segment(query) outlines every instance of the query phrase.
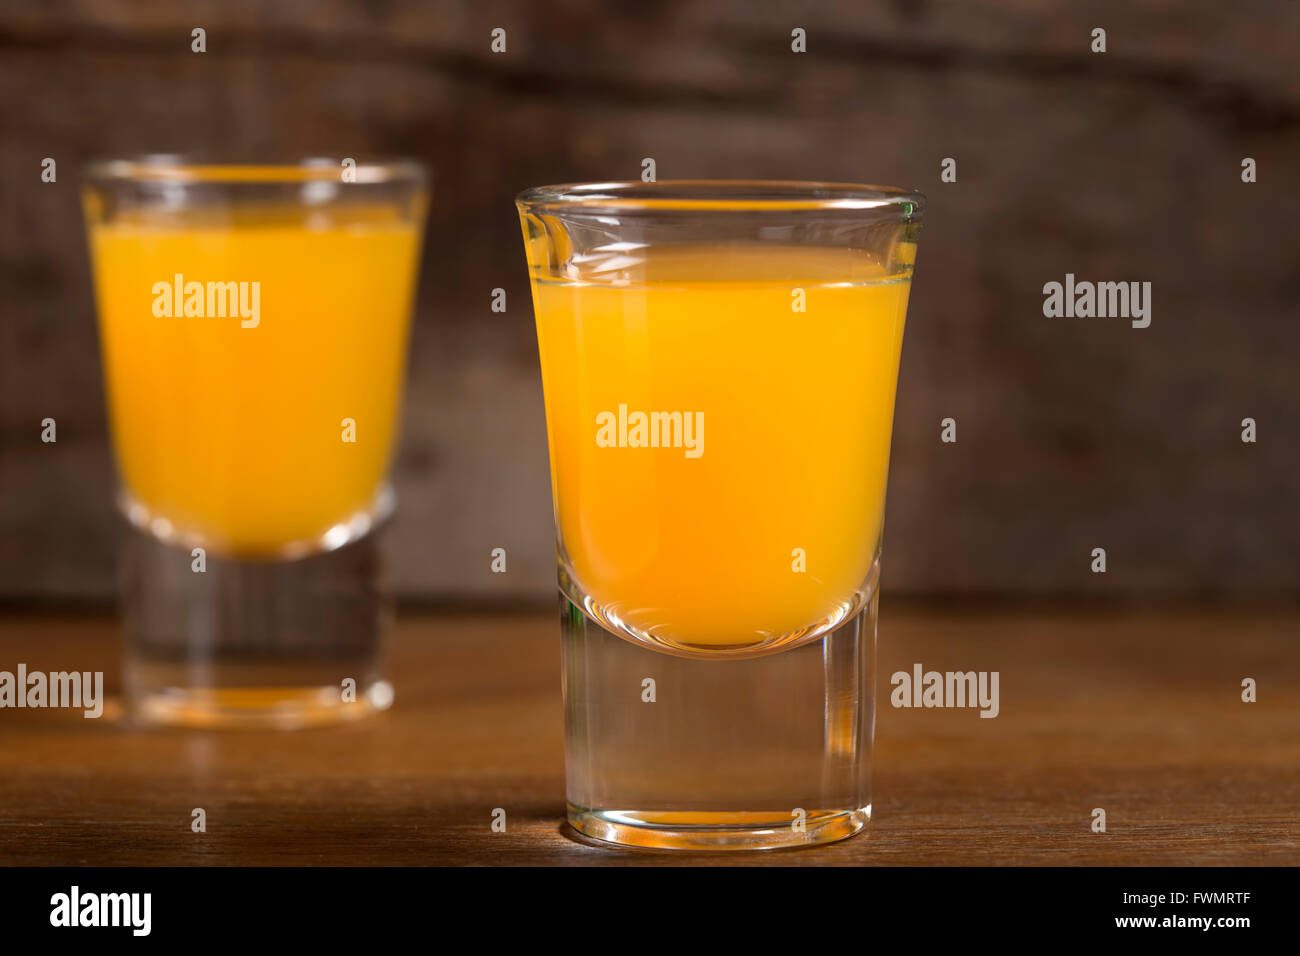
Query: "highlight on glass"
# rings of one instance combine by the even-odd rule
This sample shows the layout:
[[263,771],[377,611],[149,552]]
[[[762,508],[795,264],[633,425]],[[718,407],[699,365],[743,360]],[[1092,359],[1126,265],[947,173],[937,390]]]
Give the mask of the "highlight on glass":
[[531,280],[545,401],[555,513],[563,647],[568,820],[588,837],[617,844],[676,849],[769,848],[827,842],[853,835],[869,821],[876,626],[882,523],[900,349],[924,198],[901,189],[822,183],[691,181],[550,186],[528,190],[517,198]]
[[108,410],[126,527],[120,563],[126,644],[125,689],[133,716],[147,722],[198,726],[261,725],[290,727],[348,719],[387,706],[393,694],[380,669],[389,604],[374,535],[394,508],[388,473],[398,431],[410,321],[428,193],[426,172],[414,162],[361,163],[320,159],[277,165],[217,165],[170,156],[98,162],[87,169],[83,195],[97,305]]

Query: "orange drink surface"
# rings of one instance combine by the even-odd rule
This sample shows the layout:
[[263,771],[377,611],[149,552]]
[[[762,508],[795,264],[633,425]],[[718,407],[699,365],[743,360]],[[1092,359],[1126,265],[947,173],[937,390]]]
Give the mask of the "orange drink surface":
[[857,607],[876,555],[883,517],[895,391],[911,269],[890,274],[868,253],[848,248],[737,243],[624,248],[586,256],[549,276],[537,247],[530,254],[563,582],[571,597],[616,629],[652,644],[703,653],[774,647],[820,631]]
[[206,211],[149,211],[91,224],[90,237],[111,426],[121,480],[133,506],[177,533],[231,555],[270,556],[306,546],[340,522],[372,508],[381,493],[399,418],[409,320],[420,241],[418,225],[383,207],[312,208],[254,207]]

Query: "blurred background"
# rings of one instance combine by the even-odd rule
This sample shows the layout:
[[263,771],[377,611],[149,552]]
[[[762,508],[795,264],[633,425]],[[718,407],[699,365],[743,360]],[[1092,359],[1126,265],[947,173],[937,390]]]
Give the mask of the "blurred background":
[[[98,156],[170,151],[240,159],[412,155],[435,170],[396,477],[400,508],[388,540],[398,594],[410,604],[553,599],[553,531],[540,377],[514,194],[533,184],[639,178],[643,158],[655,159],[658,177],[818,179],[917,186],[930,196],[904,345],[886,526],[885,589],[888,596],[1293,599],[1300,581],[1300,325],[1300,72],[1295,69],[1300,4],[1258,0],[1233,5],[1165,0],[1076,4],[983,0],[858,3],[695,0],[668,2],[106,2],[2,3],[0,11],[0,603],[101,606],[113,600],[116,520],[94,311],[78,193],[80,164]],[[1125,319],[1045,319],[1042,286],[1070,272],[1080,279],[1152,282],[1152,326],[1134,330]],[[490,551],[508,551],[508,574],[490,573]],[[1108,573],[1090,573],[1094,547],[1107,549]],[[43,418],[58,420],[57,444],[40,442]],[[958,442],[940,442],[940,421],[956,419]],[[42,158],[57,159],[57,182],[40,181]],[[1242,183],[1242,158],[1256,159],[1258,183]],[[1090,52],[1094,27],[1107,30],[1107,53]],[[1257,420],[1258,442],[1240,441],[1244,417]],[[206,30],[207,53],[190,52],[193,28]],[[806,30],[807,53],[791,52],[792,29]],[[956,159],[957,182],[940,181],[943,159]],[[507,312],[491,311],[493,289],[507,290]],[[506,52],[491,52],[493,29],[506,30]]]

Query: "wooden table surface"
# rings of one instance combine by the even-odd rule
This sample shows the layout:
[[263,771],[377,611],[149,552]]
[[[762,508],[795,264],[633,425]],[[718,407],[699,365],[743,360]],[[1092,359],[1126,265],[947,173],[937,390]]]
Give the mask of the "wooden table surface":
[[[620,851],[579,843],[562,824],[563,790],[558,625],[552,613],[406,615],[398,621],[391,654],[398,696],[392,710],[370,721],[333,729],[290,732],[189,732],[131,729],[114,699],[100,721],[65,711],[0,709],[0,864],[717,864],[1298,864],[1300,860],[1300,614],[1293,610],[931,608],[886,602],[881,615],[873,822],[867,834],[829,847],[744,855],[687,855]],[[103,669],[112,689],[119,647],[116,623],[101,617],[10,615],[0,619],[0,670]],[[974,711],[891,709],[888,676],[917,662],[938,670],[997,669],[1001,675],[1001,715],[981,720]],[[508,832],[493,833],[489,817],[496,806],[508,810]],[[1242,678],[1258,681],[1258,703],[1241,702]],[[1089,830],[1094,807],[1107,810],[1108,833]],[[207,811],[207,833],[191,832],[191,809]]]

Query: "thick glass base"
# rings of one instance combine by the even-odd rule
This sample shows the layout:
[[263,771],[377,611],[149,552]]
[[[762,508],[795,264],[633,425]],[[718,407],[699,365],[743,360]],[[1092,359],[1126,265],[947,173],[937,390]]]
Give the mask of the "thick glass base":
[[601,627],[562,594],[568,820],[575,830],[592,839],[625,846],[674,850],[761,849],[817,845],[852,836],[869,822],[875,642],[876,599],[874,593],[857,614],[817,640],[765,656],[743,659],[674,656],[646,648]]
[[193,728],[258,728],[290,729],[330,725],[364,718],[390,706],[393,694],[390,684],[378,680],[358,692],[356,701],[344,702],[338,685],[329,684],[313,687],[293,686],[226,686],[197,688],[185,686],[186,675],[175,674],[169,678],[157,668],[147,665],[137,665],[128,670],[129,704],[132,718],[140,723]]
[[778,849],[831,843],[857,834],[870,822],[870,806],[853,811],[809,812],[801,828],[795,828],[789,820],[773,819],[771,814],[738,812],[722,813],[654,813],[619,811],[592,811],[568,805],[568,821],[573,828],[590,839],[622,846],[666,850],[711,851]]
[[374,533],[336,549],[296,560],[242,560],[208,552],[198,565],[191,550],[130,527],[125,533],[122,558],[125,643],[124,682],[130,718],[146,724],[194,727],[296,728],[358,720],[392,704],[393,688],[382,679],[382,653],[391,609],[382,582],[381,556]]

